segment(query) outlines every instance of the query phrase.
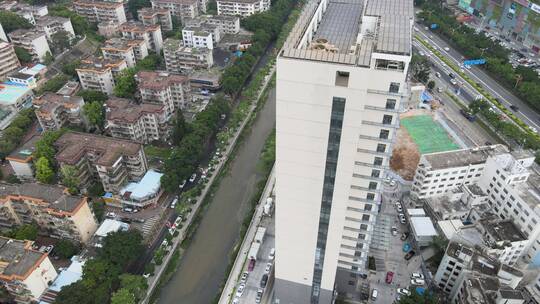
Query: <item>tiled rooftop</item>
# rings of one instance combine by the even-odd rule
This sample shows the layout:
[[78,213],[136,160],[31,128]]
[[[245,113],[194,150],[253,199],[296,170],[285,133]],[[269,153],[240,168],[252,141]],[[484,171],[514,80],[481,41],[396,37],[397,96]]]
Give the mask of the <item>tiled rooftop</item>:
[[25,279],[30,273],[46,256],[46,254],[31,249],[31,243],[28,241],[23,241],[0,237],[0,262],[8,264],[1,271],[0,276],[11,277],[16,277],[13,279]]
[[79,196],[74,196],[67,193],[65,188],[60,186],[37,183],[9,184],[5,183],[0,183],[0,201],[4,200],[7,196],[18,196],[29,197],[40,200],[48,203],[47,207],[57,211],[71,212],[75,211],[80,204],[83,203],[83,198]]
[[136,79],[139,84],[139,88],[148,89],[160,89],[165,88],[169,86],[174,83],[186,83],[189,79],[185,76],[162,71],[141,71],[136,74]]
[[138,120],[141,116],[147,113],[160,113],[165,110],[165,106],[162,104],[146,103],[136,104],[131,102],[127,99],[113,97],[106,101],[107,106],[107,110],[106,115],[107,120],[119,121],[134,122]]

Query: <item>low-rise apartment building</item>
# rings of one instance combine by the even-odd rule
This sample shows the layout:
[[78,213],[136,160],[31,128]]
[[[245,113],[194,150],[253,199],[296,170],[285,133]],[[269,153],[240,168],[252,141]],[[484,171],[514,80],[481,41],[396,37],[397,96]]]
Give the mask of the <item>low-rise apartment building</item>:
[[198,69],[209,69],[213,64],[213,51],[207,48],[194,48],[183,46],[180,40],[170,38],[165,40],[164,45],[164,53],[165,63],[167,71],[175,73],[186,73]]
[[89,0],[81,0],[73,2],[73,6],[75,10],[75,12],[87,18],[89,21],[94,22],[112,21],[119,24],[127,21],[124,6],[122,2],[95,1]]
[[145,25],[139,22],[131,21],[124,23],[120,25],[119,30],[122,36],[127,39],[138,40],[144,40],[146,44],[148,49],[153,50],[156,54],[160,54],[161,50],[163,47],[162,34],[160,25]]
[[97,222],[90,208],[86,197],[70,195],[65,188],[60,186],[37,183],[9,184],[2,183],[0,187],[0,229],[7,230],[16,226],[27,224],[36,223],[42,231],[49,236],[61,239],[68,239],[77,242],[86,243],[94,233],[97,228]]
[[82,97],[76,96],[65,96],[54,93],[47,92],[32,101],[38,121],[43,130],[57,130],[67,125],[78,126],[83,125],[85,121],[83,117],[83,111],[84,101]]
[[98,33],[103,36],[107,38],[111,38],[117,35],[119,26],[121,24],[115,21],[103,21],[99,23],[98,22],[97,28],[98,26]]
[[37,87],[39,82],[45,74],[47,70],[46,66],[41,64],[36,64],[32,66],[26,66],[18,70],[8,74],[7,76],[9,83],[21,85],[33,89]]
[[164,104],[148,103],[141,103],[139,104],[133,103],[126,99],[118,98],[109,98],[106,103],[106,131],[113,137],[127,139],[142,143],[148,143],[159,140],[164,140],[168,134],[168,130],[167,123],[171,117],[167,113]]
[[148,49],[145,41],[141,39],[142,40],[134,40],[122,38],[112,38],[107,40],[101,48],[103,56],[106,59],[116,60],[121,59],[125,60],[128,67],[134,67],[137,61],[144,59],[148,54]]
[[152,7],[156,9],[167,9],[171,14],[173,16],[179,17],[183,22],[189,18],[194,18],[199,15],[199,4],[198,0],[151,0]]
[[201,23],[205,23],[211,25],[217,26],[219,29],[221,34],[238,34],[240,30],[240,19],[238,16],[220,15],[203,15],[193,19],[186,21],[186,26],[194,25],[198,25]]
[[57,276],[57,272],[48,257],[48,254],[32,249],[32,241],[24,241],[12,239],[4,237],[0,237],[0,281],[10,295],[14,296],[16,303],[37,303],[40,296],[48,287]]
[[90,134],[86,133],[72,132],[67,132],[60,137],[55,143],[57,151],[55,158],[60,166],[74,166],[79,172],[79,179],[81,187],[85,188],[91,184],[94,179],[97,182],[101,182],[105,191],[117,193],[128,181],[138,181],[143,177],[148,168],[146,157],[143,148],[141,144],[133,141]]
[[88,90],[95,90],[100,91],[108,95],[112,95],[115,86],[114,77],[116,74],[128,67],[124,59],[117,59],[113,60],[100,57],[92,57],[88,59],[82,60],[80,67],[76,69],[80,81],[83,89]]
[[49,45],[46,38],[46,34],[42,32],[35,29],[19,29],[12,32],[8,35],[13,45],[20,47],[24,49],[32,55],[33,60],[39,61],[43,61],[45,56],[50,50]]
[[172,31],[173,29],[172,17],[171,13],[168,9],[152,8],[142,8],[137,11],[139,20],[145,25],[160,25],[163,32],[164,31]]
[[44,16],[48,14],[48,9],[46,5],[30,5],[21,1],[4,1],[0,3],[0,10],[5,11],[9,11],[18,15],[24,18],[33,25],[36,25],[36,19],[40,17]]
[[13,45],[4,41],[0,41],[0,79],[3,79],[7,74],[16,69],[21,65],[15,53]]
[[32,180],[34,176],[33,155],[35,151],[35,146],[37,142],[41,139],[41,135],[35,135],[18,147],[5,158],[9,163],[14,173],[19,179],[24,180]]
[[205,22],[201,22],[197,24],[192,21],[189,25],[183,28],[182,32],[183,42],[184,46],[191,47],[204,48],[213,49],[215,45],[219,42],[221,38],[219,26],[210,24]]
[[226,15],[246,17],[252,15],[256,13],[264,12],[270,8],[270,0],[217,0],[218,15]]
[[70,38],[75,38],[75,33],[72,24],[69,18],[66,18],[57,16],[45,15],[47,16],[39,17],[36,21],[36,28],[41,31],[45,33],[48,40],[50,41],[52,36],[57,33],[63,31],[67,33]]
[[149,206],[157,206],[158,201],[163,193],[163,190],[161,186],[161,178],[163,174],[150,169],[139,182],[134,182],[130,183],[120,190],[119,194],[106,203],[120,207],[145,208]]
[[163,71],[141,71],[136,74],[135,78],[137,81],[140,94],[143,102],[150,103],[160,104],[165,106],[166,115],[171,116],[178,108],[183,109],[187,102],[190,90],[189,80],[186,76],[168,73]]

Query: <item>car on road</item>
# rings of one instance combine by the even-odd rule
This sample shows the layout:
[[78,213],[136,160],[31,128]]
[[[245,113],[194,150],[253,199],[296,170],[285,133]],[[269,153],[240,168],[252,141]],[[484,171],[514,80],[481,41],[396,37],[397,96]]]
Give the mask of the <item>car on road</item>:
[[114,218],[112,219],[116,218],[117,215],[113,212],[107,212],[106,217],[109,218]]
[[450,49],[448,47],[444,47],[444,50],[448,52]]
[[452,79],[456,78],[454,77],[456,76],[452,73],[448,73],[448,76]]
[[407,296],[411,294],[411,293],[408,289],[404,288],[399,288],[398,287],[397,292],[399,295],[403,295]]
[[275,248],[271,248],[268,258],[269,258],[269,260],[273,261],[275,257]]
[[412,273],[411,276],[412,279],[420,279],[424,280],[424,275],[420,273]]
[[187,182],[186,180],[183,180],[181,184],[179,186],[180,189],[183,189],[185,186]]
[[189,181],[191,183],[193,183],[197,177],[197,175],[198,174],[194,173],[190,176]]
[[409,260],[415,255],[415,251],[413,250],[410,251],[404,256],[405,260]]
[[514,105],[510,105],[510,109],[514,111],[518,111],[519,109],[520,108]]
[[237,297],[241,297],[244,291],[245,287],[245,283],[240,283],[237,288],[236,295]]
[[441,76],[442,75],[438,72],[436,72],[435,75],[437,78],[440,78]]
[[270,272],[272,268],[272,263],[268,262],[270,263],[267,263],[265,270],[265,273],[270,273]]
[[393,236],[397,235],[398,231],[397,227],[393,226],[391,228],[391,233]]
[[260,303],[262,298],[262,296],[264,292],[264,290],[260,288],[257,291],[257,293],[255,301],[256,303]]
[[409,234],[408,232],[404,232],[404,234],[403,232],[400,238],[402,241],[406,240],[408,238]]
[[245,283],[247,281],[249,274],[249,272],[245,271],[247,272],[243,272],[241,276],[240,281],[241,283]]
[[422,279],[411,279],[410,283],[412,284],[410,285],[421,286],[425,284],[425,281]]
[[260,283],[260,287],[263,288],[265,288],[268,280],[268,274],[264,274],[261,279]]
[[401,213],[403,211],[402,204],[400,202],[396,202],[395,205],[398,212]]
[[392,271],[389,271],[386,273],[385,282],[388,284],[392,283],[393,278],[394,274]]
[[175,226],[179,226],[180,225],[182,221],[182,217],[180,216],[178,216],[175,221],[175,223],[174,221]]
[[173,209],[175,208],[178,201],[178,197],[175,197],[173,201],[171,203],[170,208]]
[[453,77],[450,81],[452,85],[457,85],[457,82]]

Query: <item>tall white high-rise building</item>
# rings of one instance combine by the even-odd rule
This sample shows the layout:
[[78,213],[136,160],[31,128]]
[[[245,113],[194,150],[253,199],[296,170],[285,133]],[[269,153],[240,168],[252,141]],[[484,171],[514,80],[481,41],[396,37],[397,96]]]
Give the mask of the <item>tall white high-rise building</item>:
[[414,14],[412,0],[311,0],[306,5],[278,57],[277,66],[276,242],[275,291],[280,304],[330,303],[337,293],[356,292],[349,282],[365,271],[369,249],[379,208],[383,177],[388,166],[396,130],[399,126],[399,111],[402,100],[408,95],[407,72],[411,56],[411,32]]

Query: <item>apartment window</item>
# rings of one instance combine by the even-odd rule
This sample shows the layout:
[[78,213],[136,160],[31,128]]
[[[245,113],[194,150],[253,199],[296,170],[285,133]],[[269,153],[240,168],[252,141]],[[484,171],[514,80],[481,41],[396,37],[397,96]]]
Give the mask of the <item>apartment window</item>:
[[315,302],[318,302],[320,287],[322,279],[322,271],[324,264],[325,253],[328,229],[331,210],[337,164],[342,128],[345,105],[345,98],[334,97],[332,103],[328,141],[325,171],[323,183],[323,192],[321,202],[320,218],[319,219],[317,243],[315,255],[314,268],[311,295]]
[[382,123],[385,124],[391,124],[392,122],[393,116],[391,115],[384,115],[383,118]]
[[381,157],[375,157],[374,160],[373,164],[379,166],[381,166],[383,162],[383,158]]
[[373,207],[373,205],[371,204],[365,204],[364,206],[364,210],[367,211],[371,211]]
[[368,188],[371,190],[376,190],[377,188],[378,183],[376,182],[369,182],[369,184]]
[[394,99],[387,99],[385,108],[388,109],[395,109],[396,104],[396,100]]
[[389,92],[392,93],[399,93],[400,84],[395,82],[391,82],[389,88]]
[[366,199],[371,201],[375,199],[375,194],[373,193],[367,193],[366,195]]
[[336,72],[335,85],[337,86],[348,87],[349,78],[350,74],[349,72],[342,71],[338,71]]
[[382,139],[388,139],[389,137],[389,130],[383,129],[379,131],[381,132],[380,133],[379,138]]
[[380,170],[374,169],[373,169],[371,173],[371,177],[375,177],[376,178],[380,177]]
[[362,214],[362,220],[365,221],[369,221],[370,219],[370,215],[368,215],[364,214],[363,216]]
[[360,230],[362,230],[367,231],[368,225],[366,224],[361,224],[360,226]]
[[378,144],[377,147],[376,151],[380,153],[384,153],[386,149],[386,145],[384,144]]

